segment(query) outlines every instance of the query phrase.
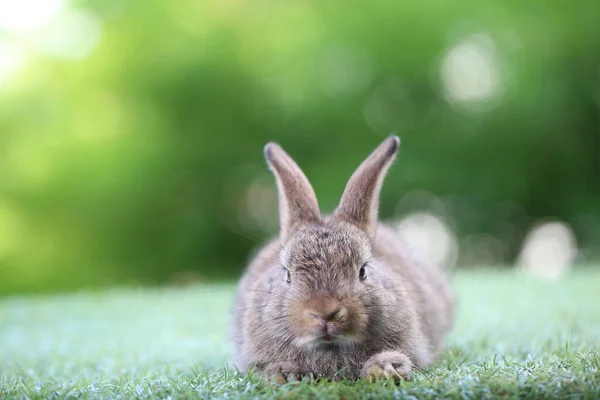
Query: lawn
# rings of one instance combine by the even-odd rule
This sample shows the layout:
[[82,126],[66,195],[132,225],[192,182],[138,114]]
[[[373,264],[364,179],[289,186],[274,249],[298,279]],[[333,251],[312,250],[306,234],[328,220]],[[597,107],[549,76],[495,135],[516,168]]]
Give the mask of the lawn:
[[359,382],[288,384],[278,389],[264,385],[254,377],[245,377],[226,367],[229,353],[228,324],[234,286],[204,286],[181,289],[116,290],[103,292],[30,297],[13,297],[0,300],[0,398],[248,398],[252,397],[305,398],[429,398],[495,398],[499,397],[542,398],[600,398],[600,268],[581,268],[558,282],[550,282],[528,278],[512,272],[474,271],[455,273],[453,279],[459,302],[459,313],[456,327],[448,341],[448,349],[437,366],[415,374],[412,380],[395,385],[390,382],[369,383]]

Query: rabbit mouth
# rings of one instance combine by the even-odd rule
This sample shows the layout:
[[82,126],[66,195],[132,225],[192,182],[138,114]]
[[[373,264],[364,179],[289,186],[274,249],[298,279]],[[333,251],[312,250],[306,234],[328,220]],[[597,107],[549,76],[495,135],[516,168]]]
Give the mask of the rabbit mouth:
[[325,333],[325,334],[317,338],[317,340],[326,343],[333,343],[335,340],[336,342],[336,337],[328,333]]
[[357,335],[348,335],[340,334],[324,333],[320,335],[313,335],[301,337],[295,340],[297,346],[313,349],[326,348],[338,348],[346,346],[354,346],[358,344],[363,340]]
[[324,346],[332,346],[341,344],[343,341],[341,336],[328,333],[325,333],[321,335],[312,335],[308,336],[300,337],[295,340],[296,344],[300,347],[313,348]]
[[342,340],[344,336],[339,328],[332,323],[328,322],[322,327],[320,332],[314,336],[314,341],[318,343],[331,344],[338,342]]

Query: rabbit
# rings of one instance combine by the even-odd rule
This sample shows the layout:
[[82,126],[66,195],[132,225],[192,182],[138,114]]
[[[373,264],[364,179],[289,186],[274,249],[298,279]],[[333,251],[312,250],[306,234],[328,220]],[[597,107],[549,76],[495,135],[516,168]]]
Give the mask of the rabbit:
[[351,176],[336,210],[329,216],[321,216],[315,194],[308,180],[296,163],[277,143],[271,142],[264,147],[265,158],[276,179],[278,194],[280,231],[278,236],[258,251],[240,279],[235,297],[233,315],[234,366],[241,372],[257,371],[267,380],[282,383],[306,378],[336,380],[410,379],[411,369],[427,367],[437,359],[454,321],[454,298],[449,281],[443,271],[412,256],[392,229],[378,222],[378,204],[383,180],[396,155],[400,142],[398,137],[390,136],[379,145]]

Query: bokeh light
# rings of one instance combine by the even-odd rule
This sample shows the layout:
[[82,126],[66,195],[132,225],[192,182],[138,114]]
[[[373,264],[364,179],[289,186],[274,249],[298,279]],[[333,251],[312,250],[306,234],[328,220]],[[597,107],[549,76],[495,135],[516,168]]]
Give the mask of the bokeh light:
[[258,176],[251,181],[246,190],[239,209],[239,221],[241,226],[248,231],[252,231],[261,230],[265,232],[273,232],[278,225],[277,202],[277,194],[273,182],[273,177],[266,174]]
[[25,49],[15,40],[4,39],[0,36],[0,87],[8,83],[17,76],[19,71],[25,64],[27,55]]
[[102,31],[101,21],[94,12],[87,10],[70,9],[58,14],[56,18],[43,27],[33,38],[36,47],[40,52],[57,58],[69,60],[79,60],[84,59],[92,53],[100,42]]
[[0,30],[20,32],[36,29],[51,21],[64,7],[64,0],[0,0]]
[[453,104],[471,108],[477,104],[480,108],[483,103],[488,103],[493,99],[502,94],[503,85],[502,78],[498,63],[494,41],[489,35],[479,33],[470,36],[460,41],[447,50],[442,62],[440,73],[446,97]]
[[458,247],[455,235],[442,219],[433,214],[424,212],[417,212],[404,217],[396,226],[398,234],[402,240],[408,247],[412,251],[425,257],[428,262],[450,269],[455,266],[458,256]]
[[527,235],[517,261],[519,267],[526,272],[539,277],[550,279],[557,279],[567,272],[576,258],[578,250],[575,235],[569,226],[563,222],[544,222],[534,227]]

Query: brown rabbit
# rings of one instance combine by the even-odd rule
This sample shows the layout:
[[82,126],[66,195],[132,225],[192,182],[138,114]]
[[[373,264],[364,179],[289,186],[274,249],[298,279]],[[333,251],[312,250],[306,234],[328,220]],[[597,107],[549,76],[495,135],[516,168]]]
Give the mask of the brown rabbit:
[[322,217],[311,185],[299,167],[279,145],[270,142],[265,148],[266,159],[276,178],[279,196],[280,235],[257,253],[240,281],[235,304],[234,321],[235,364],[242,372],[255,368],[268,378],[278,381],[295,380],[307,375],[331,379],[382,378],[408,378],[413,367],[422,368],[432,363],[440,352],[444,338],[452,326],[454,302],[450,287],[441,270],[413,259],[392,229],[378,223],[379,195],[384,177],[395,157],[400,140],[392,135],[384,141],[362,164],[349,180],[338,207],[331,216]]

